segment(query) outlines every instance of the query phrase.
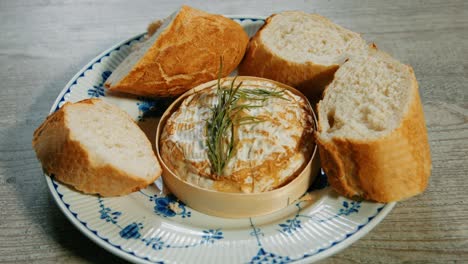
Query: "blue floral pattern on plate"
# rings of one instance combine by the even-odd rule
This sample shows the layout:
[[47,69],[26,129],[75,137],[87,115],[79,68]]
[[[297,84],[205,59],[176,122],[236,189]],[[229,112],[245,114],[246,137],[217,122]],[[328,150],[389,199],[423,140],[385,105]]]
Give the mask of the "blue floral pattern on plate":
[[[99,212],[101,215],[100,219],[101,219],[116,226],[120,230],[118,235],[122,238],[127,240],[132,239],[136,239],[142,241],[146,246],[150,246],[154,250],[161,250],[165,248],[190,248],[206,244],[212,244],[224,238],[223,233],[220,228],[216,229],[212,229],[202,230],[202,233],[198,242],[186,244],[169,244],[164,241],[162,237],[158,236],[157,237],[143,238],[141,232],[144,228],[144,224],[141,222],[132,222],[123,227],[119,223],[119,218],[123,213],[104,205],[104,200],[99,196],[98,201],[100,209]],[[165,197],[158,197],[154,194],[155,199],[161,201],[175,201],[175,199],[169,196]],[[170,214],[171,218],[177,214]],[[167,208],[163,210],[166,212],[166,209],[171,210]],[[182,208],[186,208],[184,204]]]
[[202,243],[214,243],[215,241],[223,239],[223,231],[222,233],[221,229],[210,229],[208,230],[203,230],[204,236],[203,234],[202,238],[204,242]]
[[140,223],[133,222],[122,229],[119,233],[119,234],[122,238],[129,239],[138,239],[141,237],[140,230],[143,229],[143,225],[144,224]]
[[108,207],[105,207],[102,201],[102,199],[98,199],[100,209],[99,211],[100,215],[100,219],[102,219],[106,221],[107,222],[111,222],[112,224],[116,224],[118,219],[121,215],[122,213],[118,211],[112,211],[112,209]]
[[166,196],[161,196],[156,194],[152,195],[149,195],[142,191],[139,192],[147,197],[148,197],[149,201],[156,203],[154,207],[154,212],[158,215],[164,217],[168,217],[181,216],[182,218],[191,217],[191,211],[187,209],[186,205],[182,202],[178,200],[175,196],[170,194]]
[[162,115],[169,106],[174,100],[173,98],[154,98],[138,97],[139,102],[137,102],[137,105],[139,110],[138,121],[143,121],[147,118],[161,117]]
[[300,218],[304,218],[313,221],[321,223],[326,222],[344,215],[344,216],[348,216],[353,213],[358,213],[361,206],[361,201],[353,201],[349,202],[344,200],[342,203],[343,208],[340,208],[338,212],[332,216],[327,218],[321,218],[314,215],[305,215],[301,214],[302,207],[300,205],[304,202],[299,202],[294,205],[298,208],[296,215],[292,218],[287,220],[283,223],[277,224],[280,228],[279,231],[285,234],[291,234],[296,231],[302,228],[302,223]]
[[105,96],[105,91],[104,84],[107,79],[111,74],[113,72],[109,71],[104,71],[101,75],[102,81],[98,84],[93,86],[92,88],[88,89],[88,96],[90,96],[92,98],[97,98]]

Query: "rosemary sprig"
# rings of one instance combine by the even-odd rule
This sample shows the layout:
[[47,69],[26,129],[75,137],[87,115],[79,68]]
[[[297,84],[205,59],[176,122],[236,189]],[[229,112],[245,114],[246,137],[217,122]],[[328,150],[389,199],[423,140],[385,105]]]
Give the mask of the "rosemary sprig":
[[250,100],[257,100],[264,101],[268,99],[268,97],[275,97],[284,100],[288,100],[290,99],[284,97],[284,90],[277,91],[273,91],[259,88],[257,89],[239,89],[238,94],[242,97],[244,97]]
[[206,127],[207,135],[208,157],[211,164],[212,175],[214,179],[219,179],[222,175],[224,169],[233,154],[234,148],[234,125],[256,124],[264,120],[251,116],[238,116],[242,110],[260,107],[264,105],[254,104],[248,104],[248,100],[264,102],[271,96],[287,100],[284,96],[284,91],[274,91],[263,89],[240,89],[242,82],[235,86],[236,76],[232,81],[229,88],[221,87],[221,81],[223,64],[221,58],[220,63],[220,69],[218,75],[216,95],[216,104],[211,108],[212,116],[207,122]]

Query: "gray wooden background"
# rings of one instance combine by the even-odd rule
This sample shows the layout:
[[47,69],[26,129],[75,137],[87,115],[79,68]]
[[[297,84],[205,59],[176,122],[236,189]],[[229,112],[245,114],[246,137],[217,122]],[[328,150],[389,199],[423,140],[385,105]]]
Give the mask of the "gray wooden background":
[[[321,263],[468,263],[468,16],[468,1],[424,1],[420,0],[376,1],[321,0],[313,1],[273,1],[233,0],[229,1],[189,1],[190,5],[215,13],[251,15],[265,15],[284,10],[296,9],[319,13],[346,27],[362,33],[365,39],[376,42],[380,48],[414,67],[420,87],[429,134],[433,164],[433,171],[428,189],[424,194],[398,204],[385,220],[367,235],[351,246]],[[84,0],[76,1],[66,0],[10,1],[0,0],[0,263],[121,263],[125,262],[100,248],[74,228],[60,211],[50,196],[39,166],[31,147],[32,132],[44,119],[58,94],[71,77],[96,55],[116,43],[144,31],[147,23],[156,18],[163,18],[178,7],[183,1],[139,1],[119,0],[100,1]]]

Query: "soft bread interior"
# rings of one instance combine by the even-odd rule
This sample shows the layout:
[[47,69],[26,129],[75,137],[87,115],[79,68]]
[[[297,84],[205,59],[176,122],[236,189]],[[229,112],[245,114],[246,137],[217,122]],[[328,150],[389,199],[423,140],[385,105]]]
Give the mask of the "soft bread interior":
[[159,37],[171,23],[178,14],[180,10],[180,8],[173,13],[163,21],[162,25],[154,32],[149,32],[149,34],[152,34],[150,38],[147,39],[143,42],[126,57],[118,66],[112,73],[109,77],[106,82],[111,87],[117,84],[132,70],[134,66],[148,51],[152,46],[158,39]]
[[268,25],[262,30],[261,39],[272,52],[285,59],[299,63],[304,63],[308,61],[312,61],[316,64],[327,65],[340,64],[351,54],[357,54],[366,51],[366,43],[358,34],[335,24],[326,18],[316,14],[309,14],[299,11],[290,11],[280,13],[274,16]]
[[354,58],[343,64],[335,74],[335,78],[326,90],[325,95],[318,108],[320,118],[321,138],[342,137],[356,139],[371,139],[380,137],[393,131],[399,124],[407,111],[412,98],[412,74],[410,68],[380,51],[372,51],[367,55]]
[[132,175],[143,178],[147,180],[152,179],[159,170],[159,166],[156,160],[150,143],[145,135],[128,115],[116,107],[101,101],[93,101],[93,108],[86,104],[76,104],[66,110],[66,120],[70,135],[71,140],[79,142],[83,148],[87,150],[89,161],[97,167],[106,166],[110,166]]

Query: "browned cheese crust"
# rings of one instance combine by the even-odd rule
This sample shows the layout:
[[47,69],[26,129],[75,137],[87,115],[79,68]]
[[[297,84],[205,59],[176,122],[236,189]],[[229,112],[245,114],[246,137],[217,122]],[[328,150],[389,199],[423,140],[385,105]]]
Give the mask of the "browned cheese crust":
[[177,96],[188,90],[202,83],[215,79],[219,71],[220,57],[223,57],[223,70],[222,75],[226,76],[235,69],[243,57],[248,41],[248,36],[240,25],[232,20],[223,16],[210,14],[184,5],[179,13],[169,26],[161,34],[156,41],[148,51],[125,77],[118,83],[110,87],[106,83],[107,87],[113,90],[148,96]]
[[267,27],[275,15],[272,15],[266,19],[265,23],[254,36],[250,41],[244,58],[239,66],[239,75],[254,76],[266,78],[274,80],[294,87],[301,91],[306,97],[311,98],[320,97],[324,87],[333,79],[334,74],[340,65],[334,65],[326,66],[315,64],[311,62],[301,63],[297,63],[286,60],[275,54],[261,41],[261,36],[263,29]]
[[[95,167],[89,158],[88,151],[80,143],[70,138],[70,131],[67,126],[67,108],[73,105],[67,102],[63,107],[48,117],[42,125],[34,132],[32,144],[38,158],[42,164],[44,170],[48,175],[53,176],[59,181],[72,186],[76,189],[85,193],[94,194],[99,194],[103,196],[111,196],[124,195],[138,190],[147,186],[160,176],[160,172],[150,179],[146,180],[134,175],[130,175],[125,172],[108,165]],[[86,99],[75,104],[94,104],[97,99]]]
[[323,169],[328,176],[330,185],[340,194],[350,197],[357,196],[380,202],[388,202],[401,200],[422,193],[427,186],[431,168],[431,161],[427,133],[423,111],[418,91],[418,85],[412,69],[412,101],[401,125],[387,136],[371,141],[363,141],[339,138],[334,138],[330,141],[322,141],[318,135],[321,131],[320,124],[316,136]]
[[[207,156],[203,159],[199,152],[194,150],[194,145],[199,145],[198,140],[204,136],[195,132],[206,125],[206,121],[201,122],[204,111],[199,109],[206,109],[211,106],[206,105],[208,95],[215,96],[214,84],[189,97],[185,97],[180,106],[173,111],[170,118],[164,124],[164,131],[160,139],[161,155],[166,166],[180,176],[185,177],[190,174],[199,177],[204,183],[205,179],[212,179],[214,184],[210,188],[220,191],[229,192],[253,192],[257,188],[267,191],[282,187],[297,177],[307,165],[315,146],[313,142],[313,133],[315,129],[311,107],[304,96],[286,85],[269,80],[246,77],[239,77],[236,82],[242,82],[245,88],[252,89],[268,87],[272,89],[283,89],[289,91],[283,95],[288,100],[278,100],[277,105],[284,104],[275,109],[269,104],[270,110],[262,112],[255,117],[272,123],[272,131],[264,128],[245,128],[245,126],[234,125],[234,154],[231,159],[232,165],[227,165],[230,170],[228,175],[217,177],[211,173],[210,162]],[[304,156],[304,162],[294,170],[290,170],[287,177],[282,176],[286,168],[295,166],[293,161],[297,161],[299,154]],[[176,140],[170,136],[177,134],[178,131],[194,131],[191,138],[185,137],[181,140]],[[188,112],[193,116],[201,117],[191,123],[185,121],[184,113]],[[250,152],[252,157],[248,159],[236,152],[243,149]],[[281,137],[295,140],[293,144],[289,145],[281,142]],[[253,133],[262,135],[255,138],[248,138],[244,136]],[[303,131],[300,135],[291,136],[292,131]],[[288,117],[295,116],[296,112],[301,113],[298,119]],[[270,151],[266,149],[280,148],[282,151]],[[280,127],[281,123],[287,123],[288,126]],[[270,153],[262,158],[258,158],[265,153]],[[251,147],[260,145],[264,148]],[[185,111],[181,111],[183,105]],[[188,148],[192,151],[183,150]],[[204,107],[197,108],[196,105]],[[279,134],[277,129],[281,129]]]

